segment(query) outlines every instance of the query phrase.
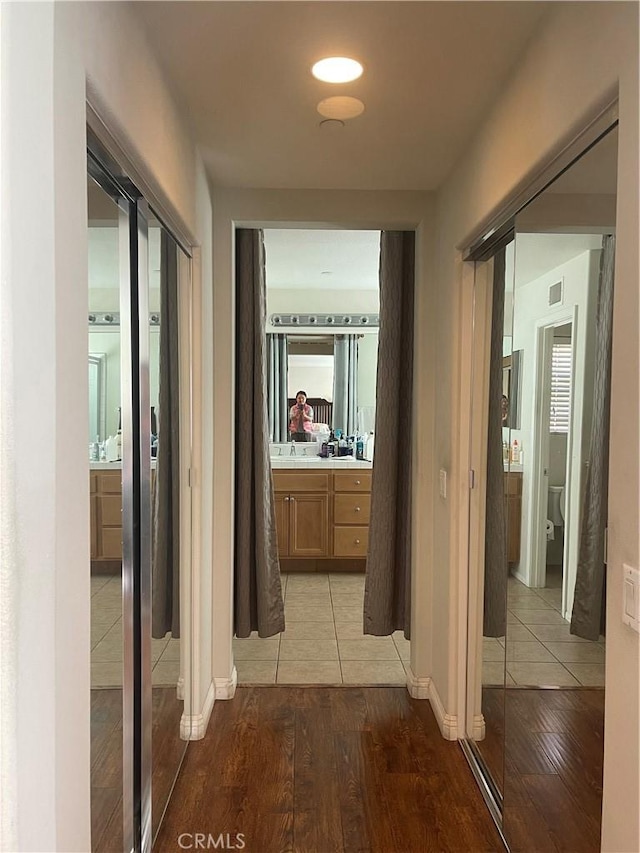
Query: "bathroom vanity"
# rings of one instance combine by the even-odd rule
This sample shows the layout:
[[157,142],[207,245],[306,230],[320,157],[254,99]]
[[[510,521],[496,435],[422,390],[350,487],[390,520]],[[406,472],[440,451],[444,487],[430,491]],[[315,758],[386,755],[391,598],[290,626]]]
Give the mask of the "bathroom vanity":
[[287,561],[307,561],[295,568],[314,570],[313,560],[322,561],[321,570],[330,570],[329,560],[348,562],[348,568],[364,570],[368,544],[371,489],[372,463],[349,458],[337,459],[303,458],[293,459],[272,458],[279,557],[285,560],[283,568],[287,569]]
[[521,467],[512,465],[510,469],[504,471],[504,489],[507,518],[507,560],[509,565],[516,565],[520,559],[522,500],[523,473]]
[[[90,485],[90,549],[91,569],[93,574],[117,574],[121,571],[122,555],[122,462],[91,462],[89,475]],[[152,486],[155,478],[155,458],[151,463]]]

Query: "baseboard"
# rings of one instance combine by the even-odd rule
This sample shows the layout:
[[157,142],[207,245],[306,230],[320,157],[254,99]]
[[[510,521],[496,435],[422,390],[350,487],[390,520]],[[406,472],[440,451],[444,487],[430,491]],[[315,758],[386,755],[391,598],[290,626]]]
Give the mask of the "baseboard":
[[237,670],[234,664],[230,678],[220,677],[214,678],[216,697],[216,699],[231,699],[234,697],[237,685]]
[[409,666],[407,673],[407,689],[411,697],[415,699],[429,699],[429,689],[431,682],[431,677],[417,677]]
[[429,693],[428,697],[442,735],[447,740],[457,740],[459,736],[457,716],[446,713],[442,702],[432,679],[429,686]]
[[192,715],[182,714],[180,725],[180,735],[183,740],[201,740],[205,735],[213,708],[216,696],[216,691],[214,681],[212,681],[206,695],[203,708],[201,714]]
[[486,726],[484,717],[481,713],[475,716],[473,722],[473,730],[472,734],[473,740],[477,742],[485,739],[486,733]]

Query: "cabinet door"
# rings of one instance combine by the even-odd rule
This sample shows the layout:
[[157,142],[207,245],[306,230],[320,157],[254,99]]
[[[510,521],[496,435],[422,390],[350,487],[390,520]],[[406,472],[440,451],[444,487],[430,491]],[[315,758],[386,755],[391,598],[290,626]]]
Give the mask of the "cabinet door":
[[328,556],[328,494],[297,494],[289,496],[289,517],[290,521],[289,544],[289,557],[319,557]]
[[95,560],[98,556],[98,544],[97,527],[98,523],[97,518],[97,496],[93,493],[90,497],[90,559]]
[[281,493],[275,493],[275,514],[278,551],[280,557],[284,557],[289,556],[289,496]]

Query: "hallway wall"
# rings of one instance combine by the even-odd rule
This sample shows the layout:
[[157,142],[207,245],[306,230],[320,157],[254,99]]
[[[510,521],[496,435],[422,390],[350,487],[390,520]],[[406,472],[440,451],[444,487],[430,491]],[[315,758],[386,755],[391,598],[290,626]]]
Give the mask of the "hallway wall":
[[[134,163],[207,254],[211,246],[206,217],[210,204],[204,172],[192,141],[132,9],[124,3],[15,3],[0,5],[2,68],[0,99],[2,122],[2,245],[1,272],[2,290],[2,428],[0,435],[2,466],[2,707],[2,848],[21,851],[90,850],[89,758],[89,653],[90,645],[87,349],[86,91]],[[37,221],[38,251],[33,252],[33,221]]]
[[480,132],[439,193],[437,214],[438,232],[438,386],[436,429],[436,466],[451,470],[460,501],[436,502],[436,526],[443,534],[436,539],[434,564],[450,570],[434,573],[433,628],[443,654],[434,656],[433,678],[449,713],[463,715],[459,702],[464,675],[456,666],[465,640],[466,613],[458,595],[467,570],[466,551],[462,550],[468,458],[457,428],[469,405],[464,394],[465,360],[469,358],[469,341],[460,337],[462,311],[472,283],[457,251],[492,218],[585,123],[619,89],[619,174],[617,204],[617,242],[613,364],[610,515],[603,844],[603,851],[640,850],[637,803],[640,795],[638,760],[638,715],[640,659],[640,638],[620,622],[622,563],[638,566],[638,444],[624,439],[638,434],[638,264],[637,245],[638,223],[638,6],[630,3],[577,3],[555,4],[513,72]]

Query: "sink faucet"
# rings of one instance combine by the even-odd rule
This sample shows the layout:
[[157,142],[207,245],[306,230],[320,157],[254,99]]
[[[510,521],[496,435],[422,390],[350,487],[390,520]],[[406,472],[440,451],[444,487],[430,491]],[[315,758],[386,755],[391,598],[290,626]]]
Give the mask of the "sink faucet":
[[295,444],[292,440],[290,447],[290,456],[296,456],[296,449]]

